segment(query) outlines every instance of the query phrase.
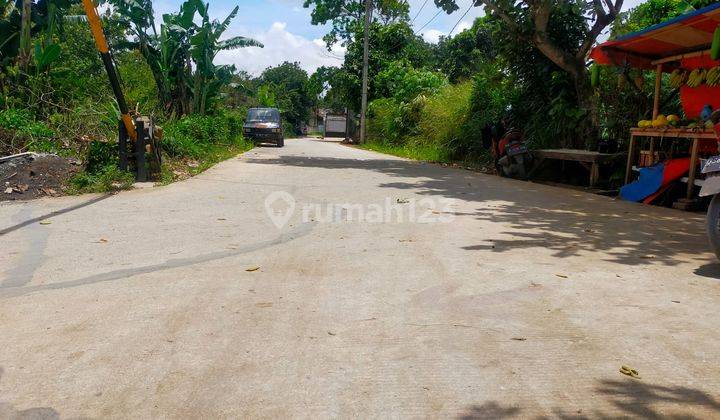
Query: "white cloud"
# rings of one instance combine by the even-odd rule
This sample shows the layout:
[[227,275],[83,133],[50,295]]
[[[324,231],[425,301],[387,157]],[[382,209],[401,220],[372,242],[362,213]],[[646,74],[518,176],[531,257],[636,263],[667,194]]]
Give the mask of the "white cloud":
[[258,75],[268,67],[278,65],[285,61],[300,62],[301,67],[310,73],[314,72],[319,66],[338,66],[342,64],[345,49],[341,47],[334,47],[332,52],[328,52],[322,40],[318,39],[310,40],[287,31],[287,24],[283,22],[274,22],[267,31],[251,34],[249,36],[263,43],[265,48],[244,48],[222,52],[217,56],[216,64],[234,64],[238,69],[245,70],[254,75]]
[[435,29],[430,29],[421,34],[423,35],[422,36],[425,41],[431,43],[438,43],[440,36],[442,36],[446,35],[446,33],[442,31]]
[[458,24],[458,25],[454,32],[454,34],[460,33],[466,30],[471,28],[473,23],[470,21],[463,21]]

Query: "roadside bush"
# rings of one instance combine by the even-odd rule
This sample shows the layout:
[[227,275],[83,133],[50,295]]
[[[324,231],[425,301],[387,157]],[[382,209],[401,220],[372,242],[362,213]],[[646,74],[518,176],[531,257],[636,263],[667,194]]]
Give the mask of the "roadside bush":
[[401,143],[403,137],[398,124],[399,119],[401,118],[399,104],[394,98],[381,98],[371,102],[368,108],[368,118],[367,135],[369,140],[385,144],[397,144]]
[[450,85],[440,89],[438,93],[428,98],[426,103],[422,110],[418,126],[418,137],[421,142],[438,145],[446,149],[453,154],[463,140],[463,127],[467,121],[469,113],[472,87],[470,83],[463,83],[458,85]]
[[85,171],[91,174],[96,174],[102,171],[109,166],[118,164],[118,156],[119,154],[118,143],[114,142],[109,142],[93,141],[88,145],[87,160]]
[[174,157],[183,157],[200,158],[207,150],[208,146],[219,145],[236,145],[243,142],[242,131],[244,116],[237,112],[228,112],[213,116],[205,116],[193,115],[183,117],[179,120],[167,123],[164,127],[165,135],[163,142],[164,149],[167,154]]
[[93,192],[97,193],[104,192],[112,192],[131,188],[134,182],[134,175],[129,172],[119,170],[116,165],[112,164],[104,167],[96,173],[92,174],[86,171],[79,173],[72,178],[70,182],[71,188],[71,192],[75,194]]
[[448,84],[447,78],[442,74],[422,69],[413,68],[407,60],[392,62],[375,77],[376,88],[379,94],[385,97],[391,97],[400,102],[408,103],[415,99],[418,95],[432,95],[444,86]]
[[439,88],[431,95],[419,95],[409,102],[402,102],[392,98],[384,98],[373,101],[369,107],[368,138],[373,145],[369,147],[375,150],[392,152],[386,148],[400,148],[396,152],[404,156],[424,160],[445,162],[458,160],[467,161],[484,161],[489,153],[488,149],[483,143],[483,133],[489,125],[497,122],[505,111],[506,106],[502,96],[498,90],[489,89],[481,78],[476,80],[455,85],[445,85]]
[[59,148],[53,139],[55,133],[48,126],[35,120],[33,115],[27,110],[10,108],[10,109],[0,111],[0,155],[12,154],[26,151],[45,152],[57,152]]
[[19,133],[28,135],[32,138],[50,138],[54,135],[53,131],[44,124],[40,122],[36,122],[33,116],[29,111],[21,109],[11,109],[0,111],[0,127],[19,132]]

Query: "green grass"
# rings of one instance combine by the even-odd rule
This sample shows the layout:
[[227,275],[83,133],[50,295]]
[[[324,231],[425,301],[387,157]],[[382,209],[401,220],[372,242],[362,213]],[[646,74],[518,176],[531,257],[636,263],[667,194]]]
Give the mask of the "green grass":
[[456,160],[451,158],[449,151],[423,144],[389,145],[370,141],[372,142],[357,146],[358,148],[410,159],[420,161],[458,166],[468,169],[488,173],[492,172],[492,162],[489,156],[479,159]]
[[363,149],[416,160],[439,163],[452,163],[447,152],[439,148],[424,144],[413,144],[393,145],[374,142],[369,142],[358,146]]
[[103,193],[131,189],[134,182],[134,176],[131,172],[122,171],[114,165],[108,165],[93,175],[85,171],[76,174],[70,181],[68,193],[72,194],[93,193]]

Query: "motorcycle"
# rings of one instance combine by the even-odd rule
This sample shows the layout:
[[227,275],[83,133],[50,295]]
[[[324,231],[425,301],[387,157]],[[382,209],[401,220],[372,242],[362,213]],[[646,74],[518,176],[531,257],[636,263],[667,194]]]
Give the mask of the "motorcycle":
[[[715,156],[703,161],[701,173],[705,174],[706,177],[700,191],[699,196],[702,197],[713,196],[707,211],[706,221],[708,238],[712,249],[720,259],[720,156]],[[711,115],[710,120],[714,125],[715,132],[718,137],[718,143],[720,147],[720,109]]]
[[532,156],[526,144],[523,133],[515,129],[509,129],[502,137],[498,143],[494,146],[495,162],[496,169],[501,176],[519,179],[527,179],[528,171],[532,162]]

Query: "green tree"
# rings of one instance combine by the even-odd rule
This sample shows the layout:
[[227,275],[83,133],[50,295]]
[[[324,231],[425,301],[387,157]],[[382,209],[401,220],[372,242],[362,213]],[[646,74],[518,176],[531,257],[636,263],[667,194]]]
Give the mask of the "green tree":
[[307,72],[301,68],[298,62],[291,63],[286,61],[278,66],[267,68],[260,77],[264,85],[270,86],[274,92],[278,107],[280,107],[286,120],[296,129],[300,128],[301,123],[306,122],[309,116],[309,110],[313,104],[311,95],[308,89],[309,78]]
[[447,75],[451,82],[456,83],[462,80],[470,79],[481,70],[485,63],[494,59],[496,52],[491,33],[492,28],[485,19],[476,19],[472,27],[463,31],[452,37],[441,37],[436,49],[437,65],[440,70]]
[[[377,89],[376,77],[394,61],[405,60],[409,66],[420,69],[433,67],[434,61],[434,49],[413,32],[412,28],[405,21],[386,25],[375,23],[370,26],[369,85],[368,95],[370,100],[383,96]],[[362,64],[362,53],[363,47],[362,40],[363,32],[358,29],[352,42],[348,44],[342,69],[336,76],[332,86],[338,89],[347,107],[356,110],[360,109],[360,99]]]
[[631,9],[620,14],[612,26],[611,38],[638,31],[666,20],[706,6],[714,2],[707,0],[696,0],[692,1],[678,0],[646,0],[645,2]]
[[426,95],[435,93],[440,88],[448,83],[444,75],[429,70],[417,69],[411,66],[407,60],[392,61],[379,73],[374,77],[376,86],[377,94],[383,97],[392,98],[399,102],[410,102],[419,95]]
[[[480,0],[475,4],[484,5],[487,13],[497,19],[502,27],[514,43],[530,45],[561,70],[570,76],[574,86],[575,98],[567,97],[568,103],[577,103],[581,112],[587,116],[580,121],[575,147],[582,147],[588,139],[596,138],[598,130],[599,120],[586,61],[587,55],[601,33],[618,17],[623,5],[623,0],[557,2],[548,0],[535,1],[495,0]],[[434,0],[437,5],[449,13],[458,9],[457,0]]]
[[[357,31],[361,29],[364,19],[365,7],[364,0],[305,0],[303,7],[312,9],[310,22],[314,25],[325,25],[329,22],[331,27],[329,32],[323,38],[329,50],[338,41],[344,45],[352,41]],[[408,20],[409,3],[402,0],[373,0],[373,22],[384,25]]]

